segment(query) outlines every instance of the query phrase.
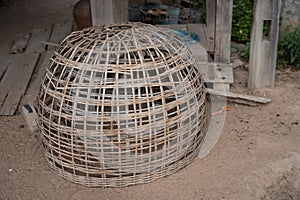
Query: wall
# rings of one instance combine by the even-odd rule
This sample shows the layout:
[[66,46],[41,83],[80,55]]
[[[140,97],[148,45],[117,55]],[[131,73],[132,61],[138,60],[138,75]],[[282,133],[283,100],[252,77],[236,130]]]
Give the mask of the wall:
[[299,29],[300,27],[300,0],[282,0],[282,7],[281,14],[282,18],[280,30],[281,33],[285,32],[285,31],[288,27],[292,29],[292,30],[298,27]]

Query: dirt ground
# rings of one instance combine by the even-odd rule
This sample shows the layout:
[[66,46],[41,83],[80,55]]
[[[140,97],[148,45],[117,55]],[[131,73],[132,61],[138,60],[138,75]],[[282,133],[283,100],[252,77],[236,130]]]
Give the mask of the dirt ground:
[[[252,107],[229,103],[233,110],[227,112],[225,124],[221,136],[212,151],[203,159],[198,158],[190,165],[173,175],[157,180],[152,183],[117,189],[107,188],[89,188],[71,183],[56,175],[50,170],[44,157],[40,137],[30,132],[27,127],[22,115],[10,117],[0,117],[0,200],[10,200],[67,199],[78,200],[85,199],[89,200],[96,199],[194,199],[217,199],[258,199],[267,200],[271,199],[300,200],[300,72],[277,72],[275,89],[264,88],[256,91],[249,92],[246,87],[248,71],[243,68],[235,68],[235,82],[232,86],[232,91],[245,93],[268,97],[273,100],[270,104]],[[0,7],[0,53],[5,53],[9,51],[14,34],[27,31],[33,28],[42,28],[59,20],[72,18],[71,11],[76,0],[53,0],[49,1],[27,0],[20,1],[14,0],[8,0],[7,7]]]

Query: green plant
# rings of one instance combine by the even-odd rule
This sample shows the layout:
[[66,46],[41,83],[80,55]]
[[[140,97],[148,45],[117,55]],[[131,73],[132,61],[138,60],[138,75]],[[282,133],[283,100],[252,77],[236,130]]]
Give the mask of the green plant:
[[243,58],[248,62],[249,62],[250,56],[250,42],[246,42],[246,46],[242,53],[241,54],[242,59]]
[[298,28],[293,31],[288,32],[281,37],[278,46],[278,63],[280,63],[284,65],[282,66],[290,65],[295,66],[295,67],[300,69],[300,28]]
[[234,6],[233,10],[232,25],[232,39],[239,42],[246,42],[250,40],[250,36],[252,27],[252,15],[253,5],[252,0],[233,0]]
[[206,0],[202,0],[202,10],[203,12],[201,18],[202,23],[206,23]]

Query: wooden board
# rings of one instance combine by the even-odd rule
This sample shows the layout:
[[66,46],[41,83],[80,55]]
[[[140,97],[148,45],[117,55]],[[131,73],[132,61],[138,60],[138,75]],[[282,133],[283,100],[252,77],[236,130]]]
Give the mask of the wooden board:
[[10,52],[11,54],[22,53],[24,52],[28,44],[30,37],[30,33],[20,33],[16,35],[15,34],[12,46]]
[[198,67],[199,65],[199,70],[202,75],[206,78],[208,82],[217,83],[232,83],[234,82],[233,73],[233,68],[231,67],[219,67],[215,64],[213,63],[201,62],[197,62]]
[[216,10],[217,0],[207,0],[206,3],[206,25],[205,29],[204,29],[208,45],[208,47],[207,51],[210,53],[214,53],[215,43],[215,38],[216,20]]
[[230,88],[230,84],[234,82],[233,72],[233,68],[228,66],[224,67],[225,66],[220,67],[214,63],[204,62],[198,61],[200,62],[196,62],[200,73],[201,74],[203,79],[204,79],[204,82],[212,86],[207,86],[209,87],[218,90],[227,90],[227,92]]
[[214,70],[213,65],[207,62],[196,62],[197,66],[199,71],[202,76],[202,77],[206,83],[213,83],[214,81]]
[[91,0],[90,2],[91,6],[92,22],[93,26],[101,25],[105,24],[109,24],[113,23],[113,5],[112,1],[108,0]]
[[161,24],[155,26],[171,29],[176,30],[180,30],[187,31],[187,25],[185,24],[166,24],[160,25]]
[[[65,21],[61,23],[54,24],[50,38],[49,42],[57,44],[61,43],[65,37],[71,33],[72,29],[72,22],[70,21]],[[48,50],[55,50],[55,46],[50,46],[49,45]]]
[[221,122],[225,122],[226,116],[226,112],[223,112],[218,115],[211,116],[213,115],[211,114],[217,112],[221,109],[227,107],[227,103],[225,99],[226,98],[220,98],[217,96],[213,96],[213,94],[210,98],[212,103],[207,105],[208,112],[207,113],[206,118],[208,119],[206,125],[206,133],[203,141],[202,142],[199,154],[199,158],[203,158],[209,154],[209,153],[214,147],[217,144],[218,140],[222,133],[224,128],[224,123],[219,123]]
[[99,25],[109,24],[123,22],[128,21],[128,0],[121,0],[123,1],[117,0],[92,0],[90,1],[91,5],[92,19],[92,23],[94,26]]
[[205,50],[209,52],[213,52],[214,50],[214,31],[213,29],[209,29],[205,24],[196,23],[198,24],[183,24],[157,25],[157,26],[171,29],[178,30],[182,30],[192,32],[196,32],[200,39],[200,44]]
[[208,57],[207,52],[200,44],[201,43],[196,43],[188,45],[189,50],[193,53],[192,54],[194,57],[197,63],[198,62],[206,62],[208,61]]
[[43,53],[36,68],[37,68],[37,70],[36,74],[33,75],[32,78],[31,82],[27,90],[26,94],[36,97],[37,97],[40,89],[41,83],[43,79],[46,72],[46,69],[51,57],[52,57],[53,53],[54,55],[53,51],[47,51]]
[[230,84],[228,83],[215,83],[217,82],[213,83],[213,89],[222,91],[226,90],[224,91],[229,91],[230,89]]
[[39,58],[39,54],[35,53],[25,53],[23,54],[18,54],[14,56],[9,65],[7,71],[4,76],[0,83],[0,115],[14,115],[17,109],[21,98],[24,94],[31,78],[32,73]]
[[123,1],[117,0],[112,0],[113,15],[112,13],[108,13],[113,16],[113,23],[117,23],[124,22],[128,21],[128,0],[121,0]]
[[208,47],[207,51],[210,53],[214,53],[215,49],[214,50],[215,46],[215,30],[211,28],[208,26],[204,26],[203,28],[205,35],[207,41]]
[[172,24],[170,25],[169,25],[171,29],[178,30],[188,31],[187,26],[186,24]]
[[214,82],[219,83],[232,83],[234,82],[233,75],[233,68],[231,67],[218,67],[216,64],[214,68],[215,73]]
[[199,35],[200,41],[199,43],[208,51],[209,49],[209,42],[208,44],[206,35],[205,30],[204,30],[206,26],[204,25],[206,24],[188,24],[187,27],[188,27],[188,31],[197,33],[198,37]]
[[207,89],[208,93],[212,95],[222,96],[225,97],[235,99],[247,101],[255,103],[261,103],[265,104],[271,102],[271,99],[262,97],[258,97],[249,95],[240,94],[227,91],[226,92],[224,91],[215,90],[211,89]]
[[6,72],[11,59],[11,56],[9,55],[0,55],[0,84],[3,77]]
[[41,42],[48,41],[50,36],[51,29],[50,27],[47,29],[33,29],[31,32],[31,36],[28,44],[26,50],[26,52],[32,52],[41,53],[46,50],[45,49],[44,44]]
[[232,18],[233,0],[227,0],[225,1],[217,0],[216,11],[216,16],[215,37],[215,51],[214,49],[215,57],[215,61],[217,62],[226,63],[230,63],[231,41],[231,34]]
[[213,30],[215,29],[216,17],[216,1],[218,0],[207,0],[206,3],[206,25],[209,29]]

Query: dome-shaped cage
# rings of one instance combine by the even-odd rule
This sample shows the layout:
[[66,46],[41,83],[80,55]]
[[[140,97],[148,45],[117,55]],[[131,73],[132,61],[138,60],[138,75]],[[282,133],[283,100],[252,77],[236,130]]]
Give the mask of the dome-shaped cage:
[[43,141],[46,158],[51,168],[60,175],[74,182],[89,186],[120,187],[149,182],[158,178],[174,173],[188,164],[198,155],[201,141],[204,135],[203,128],[206,118],[205,92],[202,80],[189,50],[170,30],[140,23],[126,23],[88,28],[81,31],[71,33],[61,44],[50,61],[42,84],[39,101],[39,123],[43,137]]

